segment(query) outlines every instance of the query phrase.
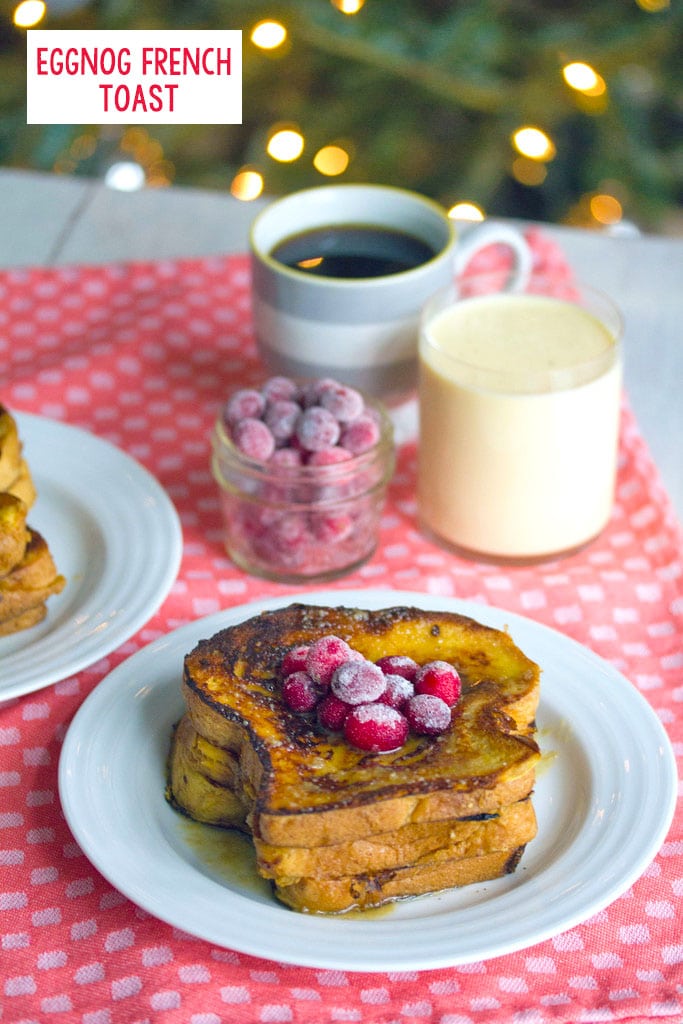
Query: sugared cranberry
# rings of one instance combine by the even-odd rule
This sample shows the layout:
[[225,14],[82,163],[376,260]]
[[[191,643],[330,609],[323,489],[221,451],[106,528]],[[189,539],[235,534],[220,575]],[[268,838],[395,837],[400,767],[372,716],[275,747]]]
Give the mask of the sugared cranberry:
[[353,529],[353,520],[351,516],[346,514],[333,515],[313,513],[310,518],[311,530],[316,540],[325,543],[333,543],[342,541],[350,535]]
[[409,729],[408,722],[402,714],[393,708],[381,703],[359,705],[351,710],[344,723],[344,736],[347,742],[360,749],[373,752],[386,752],[399,749],[406,741]]
[[451,664],[444,661],[437,660],[427,663],[420,668],[415,678],[415,692],[419,694],[429,694],[439,697],[450,707],[456,704],[459,699],[461,691],[461,681],[458,672]]
[[299,385],[293,380],[285,376],[274,376],[267,379],[261,386],[261,393],[265,400],[269,402],[273,402],[281,400],[290,401],[297,401],[299,394]]
[[302,464],[302,458],[299,450],[291,447],[283,447],[275,449],[269,460],[269,465],[275,466],[279,468],[285,468],[300,467]]
[[385,674],[385,691],[379,696],[378,700],[398,710],[402,710],[405,706],[406,702],[414,695],[414,688],[412,683],[406,677],[396,674]]
[[259,418],[262,414],[266,404],[263,396],[258,390],[251,388],[243,388],[234,392],[225,404],[222,415],[224,423],[231,428],[238,420],[246,418]]
[[269,401],[263,415],[263,420],[270,430],[277,444],[282,445],[288,442],[293,436],[298,418],[301,413],[301,409],[297,402],[284,399],[280,399],[273,401]]
[[451,722],[451,711],[448,705],[440,698],[429,694],[417,694],[409,699],[404,709],[404,713],[413,732],[419,735],[434,736],[441,734],[447,730]]
[[342,446],[346,448],[354,455],[359,455],[375,446],[380,439],[380,429],[375,419],[367,413],[363,413],[354,420],[344,426],[339,439]]
[[282,684],[282,695],[284,701],[290,709],[296,712],[306,712],[312,710],[318,702],[320,695],[311,677],[304,671],[296,671],[285,678]]
[[312,406],[301,413],[297,421],[295,435],[301,446],[308,451],[317,451],[334,446],[340,438],[340,425],[332,414],[320,406]]
[[297,671],[305,671],[306,667],[306,660],[309,649],[309,645],[299,645],[287,651],[282,660],[280,671],[283,678]]
[[319,401],[321,406],[326,409],[341,423],[347,423],[357,418],[364,410],[365,405],[363,397],[357,390],[342,384],[329,384],[320,394]]
[[307,459],[307,465],[316,466],[324,466],[336,464],[347,461],[353,458],[352,454],[346,449],[338,445],[333,447],[311,452]]
[[306,669],[316,683],[324,688],[329,687],[333,674],[340,665],[349,660],[351,649],[346,641],[334,635],[326,635],[313,642],[310,646],[306,662]]
[[322,699],[318,705],[317,711],[318,721],[321,726],[327,730],[336,732],[342,730],[345,721],[351,709],[350,705],[340,699],[329,691]]
[[375,662],[382,670],[386,674],[399,675],[413,682],[420,666],[412,658],[402,655],[389,655],[379,659]]
[[275,439],[266,424],[258,419],[248,417],[239,420],[233,427],[232,432],[233,441],[238,450],[249,458],[262,462],[268,461],[275,449]]
[[371,662],[364,659],[346,661],[337,668],[332,677],[330,686],[333,693],[342,700],[349,704],[356,705],[370,703],[378,699],[386,688],[385,676],[379,668]]

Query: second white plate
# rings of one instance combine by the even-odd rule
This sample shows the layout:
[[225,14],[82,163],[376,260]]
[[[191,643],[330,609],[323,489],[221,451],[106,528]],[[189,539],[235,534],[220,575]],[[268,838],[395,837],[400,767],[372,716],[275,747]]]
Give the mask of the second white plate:
[[62,593],[49,599],[47,616],[39,625],[0,639],[0,701],[38,690],[79,671],[110,652],[136,632],[157,610],[176,578],[182,553],[182,533],[176,509],[158,481],[131,457],[108,442],[79,428],[26,413],[14,414],[39,496],[27,521],[45,537],[58,569],[68,580]]
[[329,918],[299,914],[278,904],[265,884],[257,879],[246,844],[224,831],[191,823],[173,811],[164,799],[165,765],[171,729],[183,710],[180,691],[183,657],[202,638],[262,610],[288,604],[294,597],[262,601],[220,613],[183,627],[143,649],[111,673],[81,706],[65,738],[59,772],[60,795],[67,821],[87,856],[110,882],[138,905],[170,924],[218,945],[279,961],[311,966],[362,971],[415,970],[473,962],[525,948],[578,924],[617,898],[638,878],[660,847],[673,817],[677,787],[675,760],[667,735],[650,706],[623,676],[588,650],[555,631],[514,614],[469,602],[396,591],[333,591],[302,595],[302,602],[375,608],[398,604],[460,612],[499,628],[508,627],[516,643],[543,668],[538,726],[545,762],[533,797],[540,829],[514,874],[495,881],[394,904],[390,910]]

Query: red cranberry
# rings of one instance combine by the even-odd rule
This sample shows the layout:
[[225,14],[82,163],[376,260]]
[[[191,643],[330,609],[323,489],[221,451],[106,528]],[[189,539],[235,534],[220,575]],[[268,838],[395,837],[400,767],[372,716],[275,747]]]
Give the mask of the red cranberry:
[[363,750],[374,752],[386,752],[399,749],[407,739],[409,730],[406,718],[395,709],[380,703],[359,705],[351,710],[344,723],[344,738],[351,744]]

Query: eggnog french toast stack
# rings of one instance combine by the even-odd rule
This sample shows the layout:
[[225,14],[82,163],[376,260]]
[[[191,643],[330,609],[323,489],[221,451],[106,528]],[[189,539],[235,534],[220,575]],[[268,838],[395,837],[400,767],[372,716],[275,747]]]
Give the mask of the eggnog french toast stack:
[[183,691],[187,710],[174,731],[170,750],[167,795],[173,805],[196,820],[247,831],[253,838],[258,872],[272,881],[278,899],[301,911],[335,913],[494,878],[515,870],[526,844],[537,834],[531,798],[540,753],[533,737],[540,672],[505,633],[455,614],[400,606],[379,611],[294,604],[256,616],[202,641],[185,657]]
[[36,492],[28,465],[24,458],[15,418],[0,404],[0,637],[33,626],[45,617],[47,610],[46,603],[49,597],[61,591],[65,584],[64,577],[58,573],[48,545],[40,533],[27,524],[27,515],[35,500]]

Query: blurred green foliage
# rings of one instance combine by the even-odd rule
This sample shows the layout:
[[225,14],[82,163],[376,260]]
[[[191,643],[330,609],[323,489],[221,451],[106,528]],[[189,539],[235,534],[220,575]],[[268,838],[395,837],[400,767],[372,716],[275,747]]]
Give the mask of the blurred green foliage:
[[[647,230],[664,230],[678,216],[683,176],[681,53],[683,5],[676,2],[648,12],[634,0],[464,0],[367,0],[357,15],[345,16],[328,0],[192,0],[123,0],[61,1],[62,12],[48,0],[48,14],[40,28],[221,28],[243,30],[243,125],[149,127],[149,133],[126,134],[124,126],[27,126],[25,122],[25,33],[12,25],[9,7],[0,28],[0,164],[99,176],[124,149],[145,165],[151,180],[227,190],[237,170],[247,164],[262,171],[267,193],[280,194],[323,181],[311,159],[320,146],[339,141],[353,157],[342,180],[384,182],[414,188],[449,205],[462,199],[479,203],[487,213],[558,222],[588,223],[587,198],[603,190],[618,198],[626,218]],[[511,133],[524,123],[538,126],[552,138],[556,152],[541,184],[523,184],[514,176]],[[274,124],[294,123],[306,138],[303,156],[291,163],[278,163],[266,155],[265,146]],[[560,70],[568,61],[587,61],[607,83],[607,96],[590,99],[567,87]],[[272,52],[260,50],[248,39],[252,26],[263,18],[278,18],[288,29],[287,43]]]

